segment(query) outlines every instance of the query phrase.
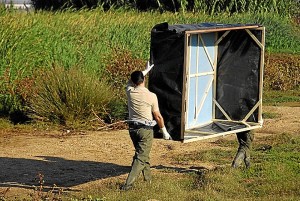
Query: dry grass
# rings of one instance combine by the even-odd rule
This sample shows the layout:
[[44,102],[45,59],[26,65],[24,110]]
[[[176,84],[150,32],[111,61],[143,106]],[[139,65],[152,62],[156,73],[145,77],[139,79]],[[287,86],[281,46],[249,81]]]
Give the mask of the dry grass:
[[264,81],[264,86],[267,91],[269,89],[274,90],[279,90],[284,91],[289,90],[298,89],[300,85],[300,56],[298,55],[286,54],[267,54],[265,60],[266,60],[265,64]]

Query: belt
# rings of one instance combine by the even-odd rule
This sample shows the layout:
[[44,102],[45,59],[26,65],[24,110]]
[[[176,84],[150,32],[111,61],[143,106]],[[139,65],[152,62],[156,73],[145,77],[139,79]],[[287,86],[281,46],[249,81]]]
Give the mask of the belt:
[[131,122],[130,124],[129,122],[129,128],[134,129],[138,129],[142,128],[150,130],[154,129],[153,128],[153,126],[150,126],[143,124],[135,122]]

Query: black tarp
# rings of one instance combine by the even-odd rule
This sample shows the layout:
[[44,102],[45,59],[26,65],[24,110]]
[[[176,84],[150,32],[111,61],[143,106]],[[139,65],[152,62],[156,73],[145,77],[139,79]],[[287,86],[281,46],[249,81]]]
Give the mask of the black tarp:
[[[151,32],[150,60],[155,66],[150,72],[148,86],[150,91],[155,92],[158,98],[160,111],[164,119],[166,127],[174,140],[183,140],[181,133],[182,99],[183,80],[185,33],[186,31],[201,30],[223,29],[235,27],[254,26],[253,24],[221,24],[211,23],[170,25],[166,23],[154,25]],[[235,120],[241,120],[258,100],[259,70],[260,53],[259,48],[255,43],[243,29],[234,30],[227,35],[219,45],[218,56],[217,96],[218,100],[227,113]],[[216,113],[216,118],[225,119],[218,109]],[[258,31],[253,31],[254,35],[260,39],[262,34]],[[251,121],[257,121],[257,111],[253,117],[251,117]],[[158,127],[154,129],[155,131],[155,136],[159,138]],[[220,38],[224,32],[218,34]],[[235,97],[236,93],[239,96]]]
[[[256,104],[259,99],[259,88],[260,66],[260,48],[245,30],[236,30],[230,32],[222,41],[218,46],[217,78],[217,87],[216,100],[222,107],[232,120],[242,120]],[[257,122],[258,118],[258,111],[255,111],[253,115],[251,115],[248,121]],[[216,119],[226,119],[222,112],[217,108],[216,113]],[[261,31],[252,31],[252,34],[261,41]]]

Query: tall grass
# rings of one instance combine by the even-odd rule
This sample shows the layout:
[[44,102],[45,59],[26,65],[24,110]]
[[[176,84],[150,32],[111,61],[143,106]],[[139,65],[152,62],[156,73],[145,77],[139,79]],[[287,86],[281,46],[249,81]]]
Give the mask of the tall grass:
[[[299,25],[294,24],[291,18],[280,16],[276,14],[266,12],[254,14],[250,13],[237,14],[231,15],[226,12],[219,15],[209,15],[201,13],[180,12],[175,14],[166,12],[161,14],[157,12],[144,12],[117,10],[110,10],[105,12],[100,8],[93,10],[82,10],[76,11],[70,10],[63,12],[44,12],[40,11],[27,13],[10,10],[1,10],[0,15],[0,78],[1,90],[0,105],[2,105],[1,113],[10,113],[7,111],[13,109],[22,111],[24,105],[22,96],[17,89],[13,94],[4,90],[6,85],[1,78],[9,74],[10,88],[16,89],[21,80],[32,77],[33,73],[38,70],[43,70],[50,69],[54,66],[60,66],[67,70],[69,69],[76,68],[89,75],[99,77],[107,76],[106,69],[110,66],[117,69],[116,64],[120,69],[127,66],[121,63],[115,62],[116,54],[124,52],[130,54],[131,59],[126,61],[135,66],[134,69],[143,69],[142,64],[149,58],[150,38],[150,33],[151,29],[154,25],[165,21],[171,24],[183,24],[207,22],[230,23],[258,23],[266,26],[266,49],[270,52],[289,52],[297,54],[300,53],[300,46]],[[21,105],[21,108],[15,107],[2,107],[5,105]],[[118,88],[124,84],[124,78],[120,80]],[[122,75],[115,73],[114,76],[126,76],[126,73]],[[119,57],[119,61],[125,60]]]
[[[193,10],[198,11],[205,11],[211,14],[216,14],[225,12],[232,13],[236,13],[236,12],[240,13],[244,12],[255,13],[259,13],[272,12],[282,16],[285,16],[300,12],[294,7],[298,6],[297,1],[291,0],[266,0],[262,1],[258,0],[221,0],[214,0],[210,1],[204,0],[194,0]],[[184,0],[187,1],[189,0]]]
[[100,7],[104,9],[108,9],[112,7],[117,8],[127,8],[141,10],[159,9],[161,11],[170,11],[174,12],[181,11],[190,11],[206,13],[213,14],[217,14],[225,12],[231,13],[240,12],[262,13],[263,12],[273,12],[280,15],[289,15],[299,11],[295,7],[300,3],[295,0],[266,0],[262,1],[258,0],[193,0],[154,0],[150,1],[136,0],[109,0],[111,1],[103,0],[72,0],[50,1],[33,0],[32,2],[37,9],[42,9],[53,10],[70,8],[74,8],[79,9],[84,7],[91,8]]
[[22,77],[18,72],[15,76],[10,73],[10,68],[6,68],[2,76],[0,76],[0,117],[9,117],[12,122],[17,123],[23,123],[28,120],[29,120],[25,113],[27,109],[26,106],[26,100],[29,94],[32,83],[32,79],[28,77]]
[[35,83],[31,90],[31,94],[28,101],[30,110],[34,116],[47,121],[57,122],[64,125],[71,125],[75,122],[82,122],[90,120],[91,118],[100,117],[104,118],[107,114],[108,106],[111,101],[114,97],[111,92],[109,87],[104,80],[100,81],[97,77],[86,74],[75,68],[69,69],[65,69],[61,67],[52,67],[54,68],[43,71],[37,71],[34,76]]
[[4,69],[10,68],[13,75],[18,71],[23,75],[30,75],[32,71],[41,68],[50,68],[53,64],[67,68],[74,66],[84,69],[86,72],[99,75],[106,66],[110,63],[112,49],[126,50],[132,53],[133,57],[146,60],[149,56],[150,30],[155,24],[167,21],[171,24],[178,23],[196,23],[207,22],[230,23],[258,23],[266,26],[267,32],[266,43],[267,50],[277,52],[300,52],[299,26],[295,32],[295,26],[288,17],[280,17],[272,13],[256,14],[243,14],[231,16],[224,14],[216,16],[188,13],[181,13],[176,15],[169,13],[160,14],[156,12],[140,13],[132,11],[128,12],[118,11],[101,12],[101,10],[90,11],[83,10],[76,12],[71,11],[54,13],[48,12],[42,12],[25,14],[25,13],[6,12],[0,16],[0,72],[3,73]]

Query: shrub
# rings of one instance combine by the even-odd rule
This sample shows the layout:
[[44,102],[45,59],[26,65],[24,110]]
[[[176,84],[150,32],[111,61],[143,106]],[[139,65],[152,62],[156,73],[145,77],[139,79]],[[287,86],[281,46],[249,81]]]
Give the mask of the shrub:
[[57,122],[63,125],[70,125],[75,122],[85,121],[96,115],[102,118],[107,114],[106,107],[114,97],[114,93],[112,92],[110,87],[105,80],[87,74],[76,68],[69,69],[65,69],[61,67],[54,66],[53,68],[43,71],[39,71],[34,74],[35,84],[32,90],[32,95],[29,101],[29,106],[32,116],[44,120],[49,120],[53,122]]
[[112,51],[112,59],[109,64],[105,70],[104,75],[113,88],[116,93],[116,99],[111,102],[108,106],[108,114],[105,119],[105,122],[110,123],[122,119],[126,119],[128,111],[127,110],[127,101],[125,91],[125,87],[127,83],[131,73],[136,70],[144,70],[145,64],[146,62],[141,59],[135,59],[129,51],[115,48]]
[[268,89],[277,90],[283,90],[283,91],[296,89],[299,88],[300,82],[300,76],[299,78],[300,70],[300,59],[298,55],[282,54],[273,54],[271,55],[266,55],[265,69],[264,78],[264,86],[268,91]]
[[27,77],[21,78],[21,71],[18,71],[16,78],[12,78],[11,73],[11,68],[7,68],[4,72],[2,76],[0,76],[0,111],[1,117],[7,117],[14,123],[23,123],[29,120],[27,113],[27,108],[25,107],[25,103],[28,97],[31,86],[32,86],[33,80]]
[[119,98],[120,99],[124,102],[126,102],[125,89],[125,87],[127,83],[131,73],[136,70],[145,70],[143,69],[146,65],[146,62],[141,59],[135,59],[129,51],[117,49],[113,49],[112,52],[112,60],[111,60],[109,65],[106,67],[105,71],[105,75],[114,88],[118,93],[117,94]]

